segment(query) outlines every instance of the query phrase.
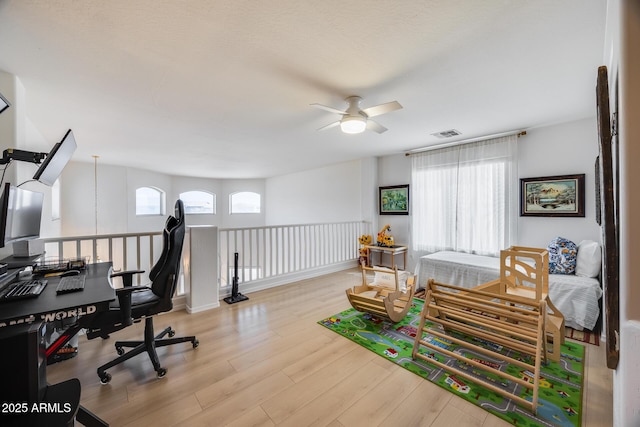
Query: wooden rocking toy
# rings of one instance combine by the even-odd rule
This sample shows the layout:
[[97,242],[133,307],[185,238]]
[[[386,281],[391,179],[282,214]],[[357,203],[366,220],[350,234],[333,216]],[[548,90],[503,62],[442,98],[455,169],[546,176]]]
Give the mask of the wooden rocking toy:
[[[346,290],[348,300],[354,309],[388,319],[394,323],[401,321],[407,314],[411,306],[415,288],[415,278],[406,272],[398,271],[397,266],[392,269],[376,267],[368,267],[362,264],[362,285]],[[367,272],[374,272],[374,282],[368,283]]]

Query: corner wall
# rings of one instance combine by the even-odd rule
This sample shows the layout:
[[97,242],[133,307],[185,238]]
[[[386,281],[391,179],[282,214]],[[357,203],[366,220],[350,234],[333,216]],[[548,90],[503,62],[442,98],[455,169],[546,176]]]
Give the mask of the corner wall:
[[[361,160],[346,162],[307,171],[269,178],[266,181],[265,191],[266,195],[265,199],[266,223],[272,225],[337,222],[359,220],[363,218],[361,199],[363,164]],[[375,186],[375,182],[369,182],[369,188]]]
[[[585,173],[585,218],[529,217],[518,217],[518,244],[526,246],[545,247],[556,236],[564,237],[576,243],[586,239],[601,242],[600,228],[596,221],[595,184],[595,160],[598,155],[598,132],[595,117],[564,124],[527,130],[527,135],[518,139],[518,174],[520,178],[525,178]],[[594,91],[593,105],[594,113],[596,108]],[[594,75],[594,86],[597,71],[593,69]]]

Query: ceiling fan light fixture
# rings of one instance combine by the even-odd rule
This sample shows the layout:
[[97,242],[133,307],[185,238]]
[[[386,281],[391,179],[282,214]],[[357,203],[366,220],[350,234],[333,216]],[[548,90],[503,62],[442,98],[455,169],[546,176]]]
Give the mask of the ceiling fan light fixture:
[[340,121],[340,125],[342,132],[349,134],[353,134],[362,133],[366,128],[366,120],[364,117],[352,116],[346,116]]

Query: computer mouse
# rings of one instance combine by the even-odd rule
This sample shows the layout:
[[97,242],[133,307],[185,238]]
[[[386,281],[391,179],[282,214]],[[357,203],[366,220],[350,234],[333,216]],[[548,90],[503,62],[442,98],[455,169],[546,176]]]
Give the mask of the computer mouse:
[[80,271],[76,270],[68,270],[60,275],[60,277],[75,276],[80,274]]

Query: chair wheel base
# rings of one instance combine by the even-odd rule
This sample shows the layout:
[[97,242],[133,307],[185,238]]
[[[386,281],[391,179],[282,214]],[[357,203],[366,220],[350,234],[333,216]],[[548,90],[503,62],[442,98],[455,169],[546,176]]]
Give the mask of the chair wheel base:
[[99,374],[101,384],[104,385],[108,384],[111,381],[112,377],[109,373],[106,372],[102,374]]
[[157,378],[163,378],[167,373],[167,369],[163,368],[161,368],[157,370]]

